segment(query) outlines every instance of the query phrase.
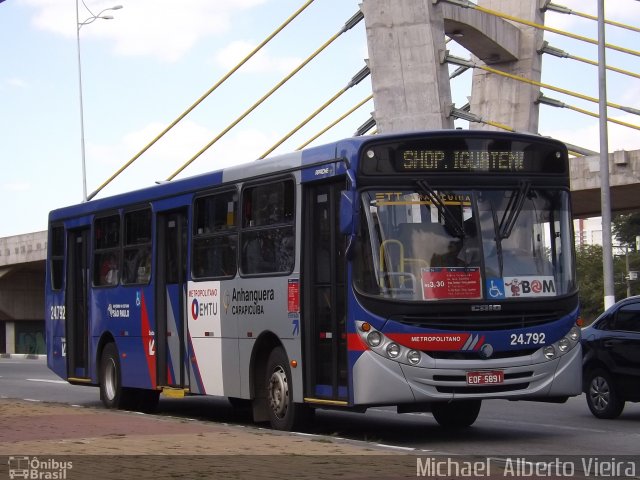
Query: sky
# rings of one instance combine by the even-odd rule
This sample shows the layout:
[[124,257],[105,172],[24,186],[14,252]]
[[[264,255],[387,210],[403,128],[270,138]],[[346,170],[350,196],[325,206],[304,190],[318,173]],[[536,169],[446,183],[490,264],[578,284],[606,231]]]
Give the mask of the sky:
[[[79,7],[80,23],[107,8],[120,4],[124,8],[103,13],[114,19],[99,19],[80,28],[82,88],[86,157],[86,183],[90,194],[218,81],[231,68],[305,2],[301,0],[85,0]],[[48,211],[83,201],[76,9],[75,0],[4,0],[0,8],[0,237],[46,230]],[[298,18],[119,177],[98,194],[98,198],[164,181],[333,35],[358,10],[361,0],[315,0]],[[364,21],[345,33],[259,107],[176,177],[180,178],[254,160],[341,89],[363,67],[368,56]],[[592,150],[599,150],[598,119],[564,109],[540,106],[540,133]],[[570,60],[544,56],[542,81],[594,97],[598,95],[597,68]],[[371,93],[371,82],[367,79],[344,95],[274,152],[285,153],[298,147]],[[608,101],[640,109],[640,79],[609,71],[607,78]],[[320,144],[351,136],[374,110],[370,101],[313,143]],[[546,24],[597,39],[597,21],[548,11]],[[640,27],[640,0],[610,0],[606,2],[607,18]],[[640,149],[640,131],[609,124],[609,151]],[[549,33],[544,35],[551,45],[578,56],[597,60],[597,46]],[[640,43],[640,33],[607,25],[607,42],[635,50]],[[607,49],[607,63],[640,74],[640,57]],[[452,80],[452,97],[457,106],[463,105],[471,91],[471,72]],[[595,16],[598,0],[555,0],[558,4]],[[598,105],[547,90],[546,95],[597,113]],[[609,116],[640,126],[640,117],[609,108]],[[462,48],[449,44],[454,55],[469,57]]]

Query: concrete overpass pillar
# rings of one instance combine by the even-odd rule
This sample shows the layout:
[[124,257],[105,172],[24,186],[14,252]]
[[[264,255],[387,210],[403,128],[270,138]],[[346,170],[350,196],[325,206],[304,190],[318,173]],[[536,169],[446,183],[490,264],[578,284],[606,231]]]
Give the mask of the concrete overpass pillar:
[[440,6],[429,0],[364,0],[361,6],[365,19],[375,110],[374,116],[380,133],[432,129],[453,128],[453,120],[449,115],[451,100],[448,67],[440,61],[445,49],[443,19]]
[[[539,95],[540,88],[481,70],[474,69],[470,110],[484,119],[499,122],[520,131],[534,133],[538,133],[539,107],[535,102]],[[521,32],[519,50],[516,54],[518,60],[492,64],[490,59],[484,59],[485,63],[494,68],[539,82],[541,78],[541,56],[538,52],[543,42],[543,30],[515,23]],[[480,6],[539,24],[544,24],[544,14],[540,7],[540,0],[479,0]],[[497,128],[481,124],[471,124],[470,128],[495,130]],[[478,58],[474,57],[475,62],[482,62]]]
[[11,354],[15,353],[15,323],[10,321],[5,322],[6,327],[5,334],[6,334],[5,339],[5,343],[6,347],[4,353]]

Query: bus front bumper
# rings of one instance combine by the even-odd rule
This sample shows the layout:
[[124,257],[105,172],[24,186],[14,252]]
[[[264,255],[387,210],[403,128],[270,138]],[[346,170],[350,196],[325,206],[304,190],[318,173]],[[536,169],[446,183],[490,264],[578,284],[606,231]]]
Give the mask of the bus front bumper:
[[[582,390],[582,349],[578,343],[572,350],[553,360],[545,360],[542,353],[520,357],[468,361],[464,360],[436,360],[425,355],[417,366],[401,364],[370,351],[364,352],[356,362],[353,371],[354,405],[385,405],[471,399],[532,399],[559,398],[580,395]],[[505,380],[498,384],[471,385],[467,383],[467,372],[502,371]]]

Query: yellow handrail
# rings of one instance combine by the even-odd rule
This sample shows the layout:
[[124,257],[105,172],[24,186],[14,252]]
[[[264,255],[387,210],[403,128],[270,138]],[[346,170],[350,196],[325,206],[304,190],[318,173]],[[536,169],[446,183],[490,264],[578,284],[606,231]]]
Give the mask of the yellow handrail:
[[379,261],[380,271],[379,284],[382,288],[382,272],[386,271],[385,265],[386,251],[387,245],[391,244],[395,244],[399,245],[399,263],[398,267],[400,273],[404,273],[404,246],[401,241],[394,239],[388,239],[381,242],[379,249]]

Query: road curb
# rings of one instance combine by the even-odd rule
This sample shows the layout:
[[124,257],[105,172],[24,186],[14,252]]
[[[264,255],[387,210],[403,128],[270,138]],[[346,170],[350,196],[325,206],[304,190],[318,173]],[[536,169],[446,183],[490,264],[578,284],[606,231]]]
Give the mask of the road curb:
[[4,354],[0,354],[0,358],[3,359],[31,359],[36,360],[45,359],[47,355],[29,354],[24,354],[6,353],[2,353]]

